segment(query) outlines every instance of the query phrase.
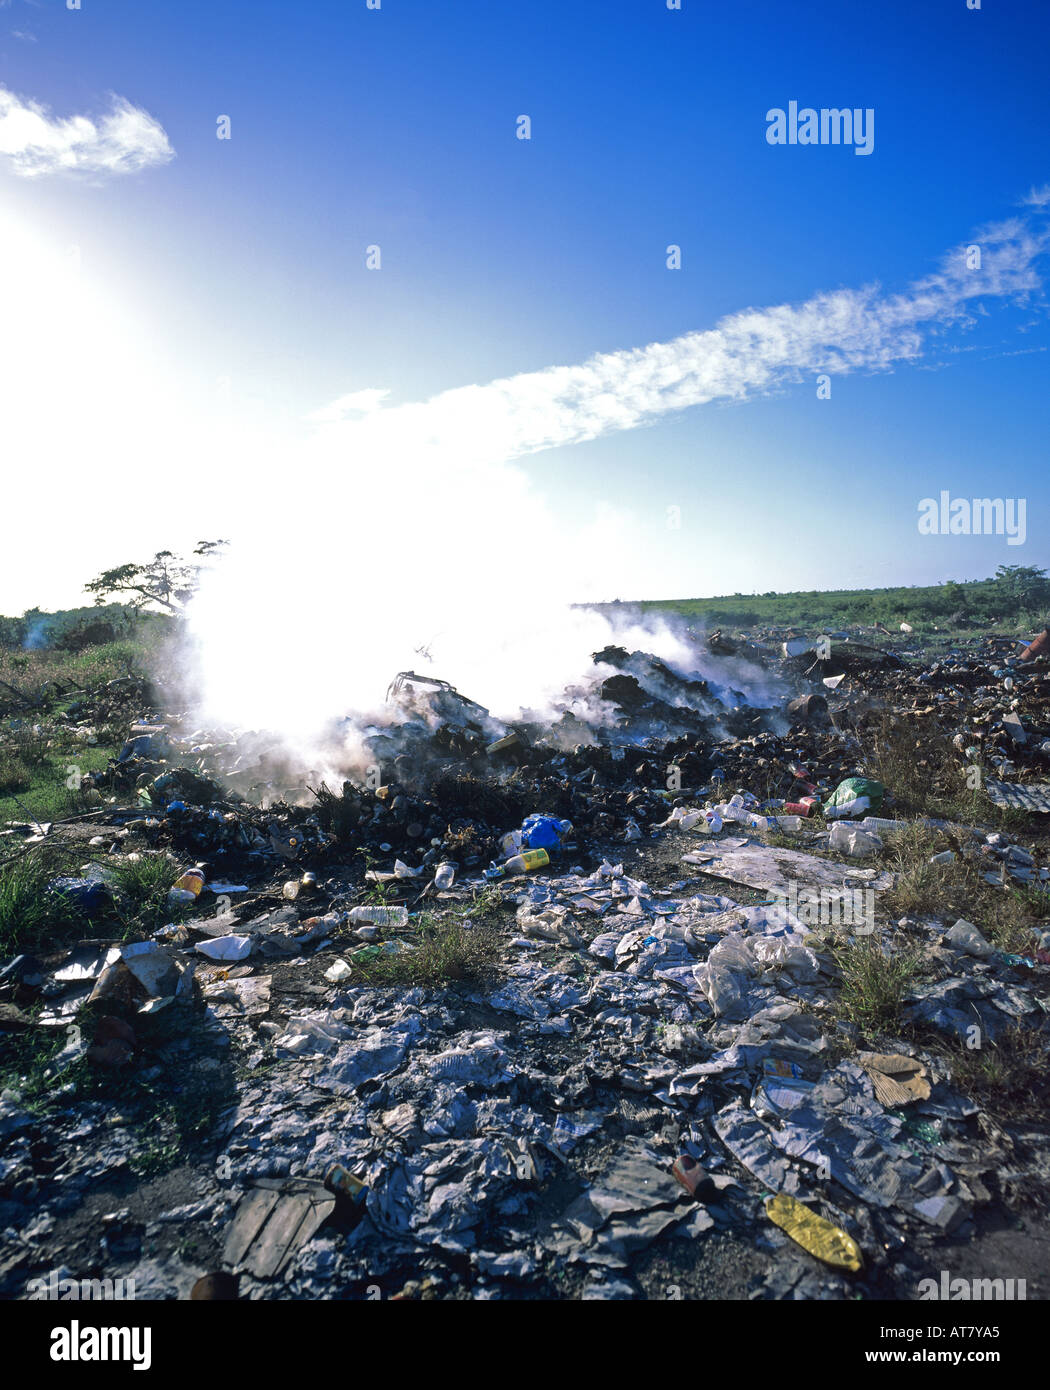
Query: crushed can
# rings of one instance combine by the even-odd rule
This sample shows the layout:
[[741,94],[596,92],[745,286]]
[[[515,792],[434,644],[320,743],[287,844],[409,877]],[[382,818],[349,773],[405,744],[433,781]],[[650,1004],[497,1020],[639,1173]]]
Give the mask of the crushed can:
[[342,1164],[335,1164],[330,1167],[325,1175],[324,1184],[327,1189],[334,1194],[344,1196],[354,1203],[359,1204],[363,1203],[367,1195],[368,1189],[367,1185],[351,1173]]

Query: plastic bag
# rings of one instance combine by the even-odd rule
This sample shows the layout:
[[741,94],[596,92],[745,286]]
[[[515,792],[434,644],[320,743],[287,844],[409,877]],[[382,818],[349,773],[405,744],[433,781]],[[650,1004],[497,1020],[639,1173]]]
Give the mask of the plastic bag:
[[843,851],[851,857],[861,858],[875,853],[883,848],[883,842],[878,835],[857,825],[848,825],[840,821],[831,828],[829,846],[833,849]]
[[521,831],[523,847],[527,849],[557,849],[572,830],[571,823],[543,813],[533,813],[524,820]]
[[845,808],[851,803],[863,798],[867,798],[867,805],[858,809],[876,812],[880,809],[885,793],[884,785],[866,777],[851,777],[841,782],[824,804],[824,814],[838,810],[840,814],[846,813]]

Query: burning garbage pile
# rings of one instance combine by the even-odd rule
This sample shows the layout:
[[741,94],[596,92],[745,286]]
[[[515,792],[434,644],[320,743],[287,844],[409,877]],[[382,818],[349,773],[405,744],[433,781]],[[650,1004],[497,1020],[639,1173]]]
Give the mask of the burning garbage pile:
[[[735,1280],[741,1242],[762,1254],[764,1296],[906,1296],[941,1238],[975,1234],[978,1210],[1046,1179],[1050,1150],[1041,1129],[991,1118],[971,1099],[960,1050],[974,1025],[987,1046],[1044,1049],[1050,933],[1038,916],[1005,929],[996,914],[1014,888],[1042,894],[1050,851],[983,822],[917,813],[912,785],[991,767],[986,810],[1002,785],[1041,814],[1039,777],[1050,764],[1050,681],[1046,662],[978,642],[929,662],[919,650],[882,651],[863,641],[713,634],[691,668],[610,644],[594,654],[593,672],[545,709],[504,721],[445,681],[406,670],[393,679],[383,715],[335,725],[313,773],[259,734],[207,732],[156,708],[142,709],[117,757],[91,780],[101,806],[84,824],[82,872],[55,876],[46,891],[78,909],[82,939],[5,961],[0,976],[4,1028],[62,1038],[47,1067],[65,1089],[44,1121],[15,1087],[0,1099],[10,1226],[28,1201],[40,1220],[5,1260],[5,1284],[55,1263],[65,1216],[138,1153],[133,1126],[114,1122],[91,1151],[67,1142],[85,1120],[74,1067],[103,1078],[166,1078],[223,1102],[205,1136],[194,1199],[161,1214],[118,1212],[122,1265],[155,1297],[233,1286],[252,1297],[349,1295],[375,1281],[400,1297],[498,1297],[519,1289],[559,1297],[564,1270],[580,1297],[627,1298],[656,1288],[646,1259],[658,1250],[688,1284],[709,1232],[730,1242],[723,1278]],[[939,735],[945,760],[896,785],[874,758],[873,731],[884,718]],[[146,930],[108,936],[127,867],[175,863],[160,915]],[[944,837],[918,861],[937,876],[944,900],[899,905],[903,868],[893,849],[923,831]],[[36,1169],[52,1150],[66,1153],[55,1204]],[[191,1232],[202,1253],[186,1265],[164,1243]]]
[[[171,723],[142,721],[133,726],[117,760],[86,783],[102,794],[137,797],[142,812],[123,827],[152,846],[211,856],[220,866],[267,858],[275,836],[298,830],[299,853],[324,857],[337,847],[407,854],[424,867],[455,851],[466,868],[498,853],[500,836],[538,806],[573,823],[577,836],[595,840],[631,837],[666,819],[669,804],[720,774],[722,746],[786,728],[783,697],[791,691],[778,675],[764,672],[760,687],[780,693],[780,700],[760,706],[739,689],[679,673],[655,656],[610,646],[594,654],[595,677],[587,686],[570,687],[545,715],[526,710],[512,723],[504,722],[443,680],[402,671],[391,684],[382,722],[363,724],[356,718],[332,729],[325,757],[337,765],[345,732],[353,746],[354,772],[333,789],[319,774],[294,773],[288,759],[273,754],[263,736],[216,737],[198,729],[178,738]],[[738,663],[752,677],[758,668]]]

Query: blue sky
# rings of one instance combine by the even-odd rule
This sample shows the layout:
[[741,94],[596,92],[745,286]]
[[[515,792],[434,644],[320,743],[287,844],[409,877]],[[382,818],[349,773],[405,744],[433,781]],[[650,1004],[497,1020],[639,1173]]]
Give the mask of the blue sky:
[[[92,377],[88,424],[44,428],[26,444],[28,425],[65,407],[54,380],[3,450],[21,506],[31,506],[46,468],[56,559],[44,571],[29,562],[49,537],[25,533],[25,555],[0,569],[0,611],[75,600],[80,584],[104,566],[213,533],[259,538],[293,486],[305,486],[327,514],[353,515],[359,469],[396,467],[391,453],[372,465],[346,433],[346,469],[291,464],[310,413],[363,390],[387,391],[381,412],[447,392],[704,333],[729,316],[877,285],[880,301],[935,273],[949,249],[980,241],[979,227],[1017,217],[1045,231],[1046,209],[1020,200],[1047,185],[1045,68],[1050,10],[1029,3],[809,4],[596,3],[400,0],[285,3],[34,3],[0,3],[0,87],[50,122],[105,118],[114,95],[139,113],[121,137],[144,148],[139,167],[119,173],[81,144],[80,167],[59,168],[0,129],[0,209],[12,230],[7,275],[19,274],[16,232],[60,255],[74,245],[92,292],[118,315]],[[819,401],[809,366],[709,402],[644,411],[635,423],[516,456],[533,493],[568,528],[535,556],[555,566],[577,525],[587,529],[593,597],[664,597],[772,589],[867,586],[982,577],[1000,563],[1047,564],[1048,337],[1041,248],[1020,291],[971,299],[924,326],[909,353],[832,374],[831,399]],[[945,487],[955,495],[1027,498],[1027,538],[919,535],[916,504]],[[875,149],[769,145],[765,112],[788,104],[875,109]],[[202,464],[218,410],[229,408],[245,453]],[[24,375],[48,376],[48,358],[26,356],[9,321],[7,349]],[[96,455],[92,426],[126,408],[135,416]],[[174,438],[185,452],[185,488],[165,486]],[[612,522],[600,554],[591,531],[596,511]],[[382,270],[364,268],[368,245],[381,246]],[[519,114],[532,117],[532,139],[514,138]],[[669,243],[682,247],[682,269],[665,268]],[[218,116],[230,116],[231,139],[215,139]],[[91,313],[79,328],[90,358]]]

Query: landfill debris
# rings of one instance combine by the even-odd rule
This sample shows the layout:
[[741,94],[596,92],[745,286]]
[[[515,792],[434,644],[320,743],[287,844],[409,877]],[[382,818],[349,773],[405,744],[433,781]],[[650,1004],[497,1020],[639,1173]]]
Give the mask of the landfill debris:
[[322,1182],[299,1178],[281,1180],[260,1179],[242,1201],[227,1235],[222,1258],[235,1275],[245,1270],[262,1279],[274,1278],[282,1271],[334,1211],[336,1200]]
[[807,1251],[828,1264],[855,1272],[861,1268],[862,1258],[860,1249],[854,1240],[842,1229],[833,1225],[788,1194],[779,1193],[767,1199],[765,1209],[769,1218]]
[[1050,814],[1050,783],[1026,784],[1010,783],[988,778],[985,784],[988,795],[996,805],[1006,808],[1015,808],[1039,814]]
[[135,1032],[123,1019],[108,1016],[98,1018],[93,1041],[85,1054],[88,1061],[103,1067],[121,1067],[132,1060],[137,1043]]
[[239,1276],[220,1270],[201,1276],[193,1285],[189,1296],[192,1301],[230,1301],[238,1299]]
[[[256,732],[202,729],[129,693],[122,755],[88,778],[104,804],[76,826],[78,851],[52,888],[77,908],[67,937],[0,960],[0,1025],[13,1043],[44,1036],[59,1090],[44,1122],[14,1083],[0,1097],[1,1164],[11,1229],[43,1231],[0,1265],[0,1293],[58,1262],[67,1224],[114,1174],[137,1174],[143,1126],[124,1113],[147,1088],[178,1111],[214,1096],[207,1164],[195,1166],[192,1200],[159,1214],[149,1238],[161,1255],[128,1255],[123,1267],[197,1298],[345,1297],[375,1281],[398,1298],[572,1294],[594,1300],[649,1295],[648,1253],[707,1256],[705,1237],[717,1230],[760,1251],[767,1296],[912,1296],[902,1249],[933,1261],[944,1239],[969,1240],[978,1209],[1050,1177],[1045,1138],[1032,1120],[1000,1128],[926,1037],[956,1049],[976,1025],[987,1043],[1046,1030],[1050,932],[1038,926],[1009,953],[957,912],[887,914],[881,896],[897,883],[879,853],[919,826],[943,833],[934,860],[1037,895],[1050,876],[1038,836],[993,830],[977,795],[966,825],[911,814],[898,789],[872,777],[870,721],[886,710],[900,723],[936,720],[961,774],[982,762],[991,809],[1004,786],[1035,811],[1050,782],[1050,678],[1014,659],[1012,642],[980,637],[929,660],[898,634],[767,629],[698,635],[696,670],[613,645],[595,654],[589,676],[552,711],[503,722],[447,682],[403,671],[373,726],[354,730],[355,758],[327,785],[286,765]],[[840,950],[869,938],[873,952],[909,951],[923,964],[901,987],[899,1034],[863,1031],[839,1014]],[[146,929],[119,930],[119,866],[150,855],[178,874],[176,895]],[[73,1087],[79,1061],[121,1097],[103,1108]],[[45,829],[26,821],[2,828],[19,851]],[[192,1270],[173,1250],[200,1232],[206,1253]],[[109,720],[85,708],[85,739]],[[177,1138],[178,1162],[197,1160]]]
[[[765,889],[788,900],[797,897],[802,888],[840,895],[851,890],[844,883],[843,866],[804,852],[758,844],[735,844],[723,840],[714,846],[683,855],[684,862],[695,866],[706,873],[756,889]],[[892,887],[893,875],[886,871],[865,870],[856,872],[847,870],[857,882],[879,891]]]
[[984,937],[977,927],[963,919],[959,919],[945,935],[945,940],[958,949],[972,955],[986,959],[994,954],[994,949]]
[[871,1078],[879,1101],[888,1108],[899,1108],[930,1097],[931,1090],[923,1064],[916,1059],[899,1054],[883,1054],[868,1052],[858,1052],[858,1061]]
[[201,954],[213,960],[237,962],[245,959],[251,954],[252,942],[250,937],[231,933],[202,942],[198,942],[195,949]]
[[880,809],[885,793],[885,789],[882,784],[872,779],[861,777],[851,777],[842,781],[824,804],[823,810],[826,817],[831,818],[851,817],[869,812],[876,812]]
[[828,844],[831,849],[842,851],[852,858],[864,858],[876,853],[883,848],[883,842],[877,833],[855,824],[848,824],[842,821],[836,821],[829,834]]

